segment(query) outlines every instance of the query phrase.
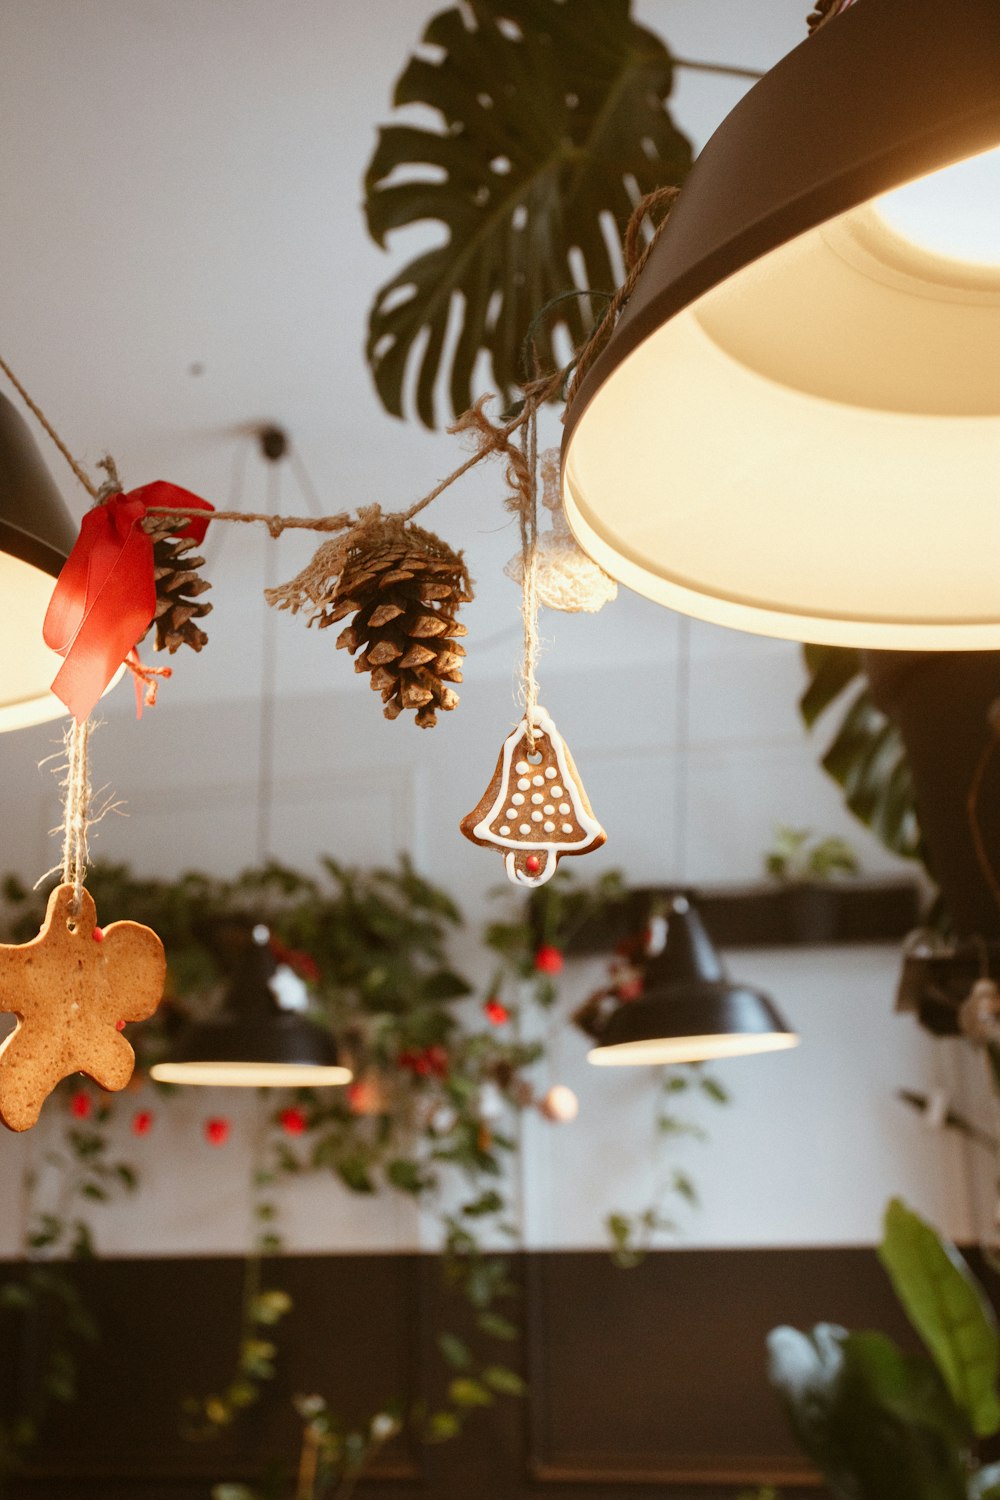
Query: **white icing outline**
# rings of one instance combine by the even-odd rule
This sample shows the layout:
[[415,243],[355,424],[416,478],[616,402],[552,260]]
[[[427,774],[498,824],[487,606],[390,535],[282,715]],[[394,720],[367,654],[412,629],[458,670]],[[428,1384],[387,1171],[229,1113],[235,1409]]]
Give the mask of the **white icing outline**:
[[[564,841],[538,841],[526,846],[523,841],[504,837],[491,831],[490,825],[507,806],[506,792],[515,750],[527,733],[528,725],[526,716],[504,742],[498,793],[486,817],[475,825],[473,832],[476,839],[512,851],[505,856],[505,866],[508,877],[514,884],[537,887],[545,883],[555,874],[559,856],[587,849],[605,832],[595,818],[584,809],[576,778],[570,773],[565,744],[545,708],[535,707],[533,719],[535,729],[545,735],[554,753],[562,785],[573,809],[576,823],[584,830],[584,838],[569,844]],[[530,876],[516,869],[517,853],[547,855],[542,868],[538,875]]]

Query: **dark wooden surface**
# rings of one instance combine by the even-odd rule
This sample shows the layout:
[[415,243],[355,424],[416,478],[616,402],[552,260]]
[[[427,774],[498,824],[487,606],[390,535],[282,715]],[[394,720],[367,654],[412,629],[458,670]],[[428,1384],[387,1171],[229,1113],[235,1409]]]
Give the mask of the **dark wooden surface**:
[[[766,1381],[764,1337],[779,1322],[805,1327],[822,1320],[882,1329],[913,1345],[873,1251],[854,1249],[659,1252],[631,1271],[619,1271],[601,1253],[540,1253],[515,1259],[526,1336],[522,1344],[494,1345],[498,1359],[521,1368],[531,1382],[528,1400],[507,1399],[473,1419],[462,1439],[432,1449],[397,1441],[360,1491],[369,1500],[542,1500],[733,1500],[747,1485],[778,1483],[786,1500],[821,1495],[793,1444]],[[242,1263],[226,1259],[100,1261],[75,1268],[80,1289],[101,1323],[102,1342],[85,1354],[80,1401],[51,1415],[31,1476],[15,1483],[9,1500],[207,1500],[215,1482],[251,1480],[266,1461],[297,1456],[297,1424],[289,1403],[293,1393],[319,1392],[357,1421],[404,1392],[433,1394],[446,1377],[434,1348],[439,1328],[456,1326],[455,1307],[444,1297],[434,1257],[402,1256],[291,1257],[271,1264],[267,1281],[287,1288],[296,1305],[279,1330],[279,1373],[262,1402],[220,1441],[192,1445],[177,1434],[182,1395],[219,1389],[229,1378],[237,1334]],[[7,1324],[0,1397],[7,1416],[33,1349]]]

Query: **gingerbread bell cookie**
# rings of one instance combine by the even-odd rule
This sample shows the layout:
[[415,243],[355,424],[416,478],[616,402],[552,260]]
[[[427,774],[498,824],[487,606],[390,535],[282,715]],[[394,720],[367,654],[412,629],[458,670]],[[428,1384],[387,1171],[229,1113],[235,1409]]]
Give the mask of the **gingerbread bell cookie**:
[[0,1120],[13,1131],[24,1131],[35,1124],[45,1099],[63,1078],[82,1071],[108,1092],[124,1089],[132,1075],[136,1056],[118,1028],[124,1022],[145,1020],[154,1013],[163,992],[166,968],[162,942],[149,928],[130,921],[115,922],[103,931],[97,927],[95,903],[87,891],[81,891],[79,915],[71,916],[75,887],[64,883],[52,892],[39,936],[24,945],[0,945],[0,1011],[17,1015],[17,1026],[0,1047]]
[[549,715],[539,706],[532,713],[534,749],[530,748],[527,719],[523,720],[504,743],[492,781],[476,808],[459,823],[462,833],[474,843],[503,850],[507,875],[513,883],[537,888],[551,878],[562,855],[583,855],[605,844],[606,834],[595,818],[570,753]]

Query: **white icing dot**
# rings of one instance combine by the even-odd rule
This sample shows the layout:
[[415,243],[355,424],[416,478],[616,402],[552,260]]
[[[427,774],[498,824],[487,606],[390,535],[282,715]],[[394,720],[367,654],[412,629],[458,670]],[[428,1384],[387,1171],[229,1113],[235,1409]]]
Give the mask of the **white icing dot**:
[[553,815],[555,810],[554,806],[551,804],[546,804],[543,809],[544,813],[549,816]]
[[565,833],[571,833],[573,830],[573,825],[570,823],[562,823],[562,831]]
[[544,785],[544,777],[540,774],[536,774],[532,779],[533,783],[536,787]]
[[531,802],[537,806],[543,803],[544,799],[542,794],[537,792],[532,794]]
[[500,835],[505,837],[509,835],[511,831],[510,827],[507,825],[503,825],[500,829]]
[[515,809],[511,807],[506,810],[506,814],[505,814],[508,819],[513,819],[516,815]]
[[552,834],[555,830],[555,825],[552,821],[547,821],[544,825],[544,832]]
[[556,768],[551,766],[545,769],[544,775],[548,779],[554,779],[557,774]]
[[515,768],[518,775],[525,775],[529,770],[529,766],[528,762],[522,760],[517,762]]
[[552,795],[556,797],[560,797],[564,795],[563,787],[559,786],[553,786],[550,790]]
[[532,821],[537,823],[542,821],[543,816],[540,811],[533,811],[531,814]]
[[530,786],[529,778],[523,777],[518,782],[518,789],[525,792]]
[[512,803],[515,807],[520,806],[524,803],[525,797],[520,793],[514,793],[511,799]]
[[526,835],[530,833],[531,829],[530,824],[524,823],[519,826],[519,831],[522,835]]
[[571,809],[570,804],[565,802],[559,804],[559,812],[564,815],[570,814]]

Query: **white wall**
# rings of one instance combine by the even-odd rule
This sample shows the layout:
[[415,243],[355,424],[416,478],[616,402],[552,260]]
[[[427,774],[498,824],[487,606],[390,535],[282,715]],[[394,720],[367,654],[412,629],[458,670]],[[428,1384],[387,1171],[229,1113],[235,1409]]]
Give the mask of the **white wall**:
[[[735,1099],[729,1109],[695,1108],[711,1140],[672,1147],[670,1157],[696,1177],[704,1206],[680,1213],[682,1243],[711,1245],[830,1244],[874,1241],[883,1203],[899,1191],[960,1238],[973,1230],[962,1145],[950,1134],[935,1134],[893,1097],[899,1086],[928,1092],[945,1081],[948,1052],[891,1010],[899,955],[890,946],[734,953],[731,972],[770,991],[804,1039],[796,1053],[735,1061],[716,1069]],[[674,806],[679,748],[673,682],[677,631],[669,617],[643,605],[661,638],[662,661],[653,683],[647,669],[581,674],[550,671],[546,699],[568,739],[609,839],[606,849],[575,865],[582,878],[619,866],[636,883],[679,879],[708,884],[753,881],[776,819],[848,834],[869,873],[898,868],[845,814],[793,712],[801,674],[796,649],[704,627],[694,628],[686,869],[681,870]],[[484,985],[491,968],[476,939],[483,921],[518,898],[489,896],[503,880],[500,860],[460,838],[457,820],[477,801],[514,712],[509,680],[481,675],[472,667],[460,709],[431,734],[383,721],[371,694],[350,692],[283,699],[276,726],[279,774],[274,804],[274,854],[307,870],[323,851],[362,865],[386,861],[407,848],[425,873],[460,895],[470,921],[455,956]],[[191,867],[232,874],[254,858],[258,704],[247,699],[217,705],[176,703],[169,695],[137,725],[124,687],[92,747],[96,779],[126,800],[126,812],[96,829],[94,855],[127,861],[140,873],[172,875]],[[583,1247],[603,1244],[606,1212],[643,1208],[662,1163],[654,1151],[655,1074],[596,1071],[585,1063],[586,1041],[564,1018],[601,978],[601,964],[574,962],[566,969],[559,1015],[548,1020],[551,1068],[538,1082],[568,1081],[581,1097],[580,1120],[560,1129],[529,1118],[518,1193],[529,1245]],[[147,1139],[133,1143],[126,1129],[136,1102],[120,1105],[122,1146],[141,1164],[150,1189],[139,1199],[97,1213],[101,1245],[112,1254],[236,1251],[248,1231],[246,1190],[256,1103],[200,1092],[155,1108],[158,1123]],[[400,1199],[354,1199],[329,1179],[283,1187],[290,1247],[305,1250],[405,1247],[429,1243],[434,1223]],[[51,749],[54,730],[45,727],[0,739],[0,780],[6,788],[4,865],[33,878],[53,857],[44,833],[58,815],[51,772],[34,764]],[[10,1202],[31,1141],[0,1137],[0,1181]],[[220,1111],[234,1114],[234,1136],[221,1151],[202,1143],[201,1121]],[[13,1216],[0,1224],[0,1251],[12,1252],[19,1233]],[[556,633],[593,630],[595,622],[562,619]],[[281,616],[277,623],[291,650],[296,623]]]

